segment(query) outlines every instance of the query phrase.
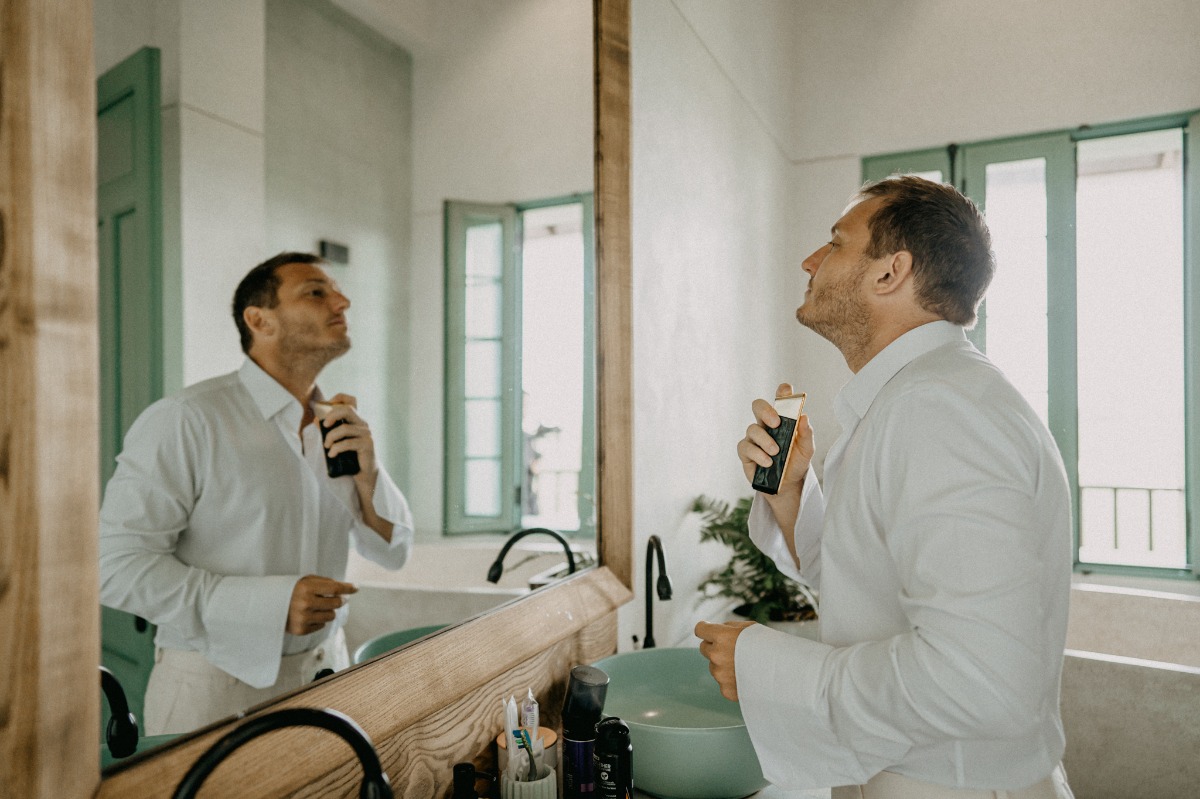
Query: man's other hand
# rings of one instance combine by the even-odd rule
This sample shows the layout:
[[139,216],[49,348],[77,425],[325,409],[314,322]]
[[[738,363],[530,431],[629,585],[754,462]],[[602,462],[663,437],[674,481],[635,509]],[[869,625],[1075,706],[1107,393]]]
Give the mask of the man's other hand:
[[335,618],[335,611],[347,602],[343,595],[355,593],[357,589],[353,584],[337,581],[330,578],[314,575],[307,575],[298,580],[292,592],[285,629],[287,633],[295,635],[305,635],[318,631]]
[[694,634],[701,639],[700,652],[710,661],[709,671],[717,682],[724,697],[737,702],[738,695],[734,653],[738,637],[745,628],[756,622],[750,621],[737,621],[719,624],[702,621],[695,626]]

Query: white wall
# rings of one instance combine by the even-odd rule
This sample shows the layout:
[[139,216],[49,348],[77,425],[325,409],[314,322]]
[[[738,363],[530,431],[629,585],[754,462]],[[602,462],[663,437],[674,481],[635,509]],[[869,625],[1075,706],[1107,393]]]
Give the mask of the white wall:
[[[669,573],[675,563],[675,600],[657,604],[658,631],[686,630],[694,609],[697,549],[695,521],[683,521],[693,499],[702,494],[731,500],[750,492],[734,450],[749,421],[749,405],[756,396],[772,396],[778,382],[793,377],[784,354],[797,345],[796,324],[790,318],[801,296],[790,238],[790,160],[780,143],[787,122],[762,92],[763,86],[787,87],[789,79],[774,67],[793,49],[791,3],[755,3],[762,14],[733,23],[732,5],[643,0],[632,3],[632,206],[634,414],[634,506],[635,600],[620,611],[619,646],[629,648],[632,634],[643,635],[642,574],[647,537],[657,533],[664,541]],[[754,53],[755,64],[770,70],[761,76],[743,62],[742,53]],[[660,647],[678,642],[656,633]]]
[[408,492],[421,539],[430,539],[441,534],[444,331],[443,210],[445,201],[517,202],[553,198],[593,189],[592,29],[591,0],[458,0],[437,5],[437,17],[423,29],[432,30],[435,43],[413,54],[413,245],[409,288],[411,300],[405,335],[411,348],[411,404],[405,410],[411,444]]
[[263,38],[265,15],[263,0],[209,0],[201,4],[179,0],[96,0],[94,11],[97,74],[101,74],[143,46],[161,47],[164,235],[164,386],[167,391],[237,367],[241,356],[228,308],[235,282],[259,259],[264,245],[264,191],[263,101],[265,89]]
[[410,251],[411,115],[411,64],[407,53],[345,13],[315,0],[267,0],[266,33],[266,254],[297,250],[317,253],[321,238],[349,246],[350,264],[331,264],[327,269],[353,303],[348,314],[353,345],[349,353],[328,365],[320,383],[327,396],[342,391],[357,396],[360,410],[371,425],[382,460],[399,485],[407,486],[406,427],[408,347],[402,335],[409,305],[407,293]]

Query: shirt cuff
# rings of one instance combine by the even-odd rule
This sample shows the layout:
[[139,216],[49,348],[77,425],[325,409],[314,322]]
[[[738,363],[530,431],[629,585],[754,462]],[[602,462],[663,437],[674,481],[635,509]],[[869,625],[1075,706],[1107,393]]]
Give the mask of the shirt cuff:
[[852,751],[838,741],[832,725],[823,674],[826,660],[834,650],[833,646],[777,631],[763,625],[753,625],[744,629],[737,639],[735,650],[735,669],[740,707],[765,778],[779,787],[791,790],[823,788],[835,785],[860,784],[873,776],[859,767]]
[[388,542],[359,519],[354,528],[354,542],[356,551],[365,558],[391,570],[400,569],[405,564],[413,543],[414,536],[413,517],[406,499],[385,470],[380,467],[372,496],[372,506],[377,514],[392,525],[391,538]]
[[300,575],[276,575],[263,577],[227,576],[221,578],[204,609],[204,625],[208,643],[203,655],[215,666],[255,688],[269,687],[277,681],[288,613],[292,594]]

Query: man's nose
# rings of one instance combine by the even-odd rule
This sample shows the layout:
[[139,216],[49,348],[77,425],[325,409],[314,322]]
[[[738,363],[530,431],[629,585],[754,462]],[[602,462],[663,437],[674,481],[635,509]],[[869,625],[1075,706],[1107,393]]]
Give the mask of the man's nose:
[[830,245],[826,244],[808,256],[802,263],[802,268],[810,277],[814,275],[819,267],[829,246]]
[[351,303],[350,299],[340,292],[335,292],[334,299],[334,305],[338,312],[344,311],[350,307]]

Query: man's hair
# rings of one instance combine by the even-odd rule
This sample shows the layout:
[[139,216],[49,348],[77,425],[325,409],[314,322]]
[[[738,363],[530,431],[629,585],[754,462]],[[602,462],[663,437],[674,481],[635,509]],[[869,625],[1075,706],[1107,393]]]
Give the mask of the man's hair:
[[880,197],[884,201],[868,222],[871,238],[864,255],[870,258],[879,258],[904,249],[912,254],[915,296],[922,308],[958,325],[969,327],[976,322],[976,310],[994,275],[995,262],[991,247],[991,236],[981,212],[973,202],[951,186],[913,176],[893,176],[863,186],[859,193],[864,199]]
[[253,342],[252,332],[244,320],[244,310],[248,307],[273,308],[278,304],[278,291],[281,281],[276,273],[280,266],[292,263],[320,264],[325,262],[319,256],[308,253],[292,252],[283,252],[259,264],[249,271],[236,288],[232,304],[232,314],[240,335],[241,347],[244,353],[248,354]]

